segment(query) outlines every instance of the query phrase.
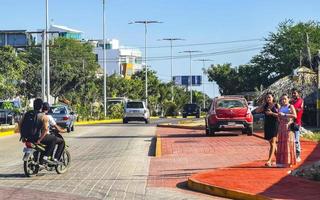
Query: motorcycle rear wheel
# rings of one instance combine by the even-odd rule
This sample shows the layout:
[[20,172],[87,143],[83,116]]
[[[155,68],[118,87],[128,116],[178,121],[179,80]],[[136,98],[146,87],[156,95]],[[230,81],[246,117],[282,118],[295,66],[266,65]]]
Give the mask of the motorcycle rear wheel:
[[32,154],[29,154],[27,158],[25,162],[24,160],[24,172],[27,177],[31,177],[37,175],[39,171],[39,166],[34,160],[34,158]]
[[58,174],[62,174],[66,172],[68,169],[70,165],[71,161],[71,156],[68,150],[66,149],[65,149],[62,154],[60,160],[58,161],[62,163],[56,166],[55,165],[55,169]]

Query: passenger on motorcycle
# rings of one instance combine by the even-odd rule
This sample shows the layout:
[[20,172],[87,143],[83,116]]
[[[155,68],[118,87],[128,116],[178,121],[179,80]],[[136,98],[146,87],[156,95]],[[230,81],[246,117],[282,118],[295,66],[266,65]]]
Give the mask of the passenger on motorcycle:
[[[26,139],[29,142],[37,144],[41,143],[46,145],[45,152],[44,150],[43,157],[43,161],[50,163],[53,160],[49,158],[53,153],[56,143],[57,138],[53,135],[49,135],[48,133],[49,129],[48,130],[49,125],[49,121],[48,116],[41,112],[42,110],[43,102],[41,98],[36,98],[33,103],[34,111],[31,112],[34,112],[36,116],[36,119],[33,123],[35,130],[34,134],[26,136],[26,137],[22,139]],[[26,113],[21,120],[19,124],[19,128],[21,133],[25,131],[22,131],[24,126],[27,123],[24,123],[24,118],[26,118]]]
[[[58,146],[54,156],[54,161],[58,162],[62,154],[65,147],[65,143],[63,137],[59,134],[60,133],[65,133],[67,132],[67,130],[62,128],[58,125],[57,124],[54,119],[51,115],[48,115],[49,109],[50,111],[50,107],[49,103],[45,102],[44,101],[42,108],[42,112],[47,116],[48,120],[48,131],[47,133],[52,135],[56,137],[56,143]],[[59,132],[59,133],[54,133],[56,134],[51,134],[50,132],[50,128],[54,128],[55,129]]]

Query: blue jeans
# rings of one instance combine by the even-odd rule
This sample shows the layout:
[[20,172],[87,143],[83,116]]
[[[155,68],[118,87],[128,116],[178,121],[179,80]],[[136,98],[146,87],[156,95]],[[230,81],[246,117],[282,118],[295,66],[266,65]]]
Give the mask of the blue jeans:
[[299,156],[300,158],[301,152],[300,137],[300,127],[299,125],[299,130],[295,131],[294,130],[295,138],[296,152],[297,159]]

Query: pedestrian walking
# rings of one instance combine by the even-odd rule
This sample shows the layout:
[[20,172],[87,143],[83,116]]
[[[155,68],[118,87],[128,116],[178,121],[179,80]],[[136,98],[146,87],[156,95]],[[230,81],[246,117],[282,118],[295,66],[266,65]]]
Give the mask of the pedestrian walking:
[[293,121],[296,117],[296,112],[294,107],[289,102],[289,98],[287,94],[283,94],[280,100],[281,106],[279,110],[278,117],[279,122],[278,135],[278,140],[276,156],[276,163],[278,167],[291,167],[296,164],[296,158],[295,143],[294,134],[292,130],[292,127]]
[[300,134],[301,134],[300,130],[302,123],[302,119],[304,103],[303,99],[300,96],[300,92],[295,88],[291,90],[292,94],[292,100],[291,98],[290,104],[292,104],[294,106],[296,113],[297,116],[293,126],[294,130],[296,150],[296,158],[297,162],[300,162],[301,160],[301,151],[300,138]]
[[278,122],[278,113],[280,106],[276,103],[275,102],[274,95],[270,92],[268,92],[265,96],[264,100],[264,104],[255,110],[255,112],[260,113],[264,113],[265,117],[264,124],[264,138],[269,141],[270,146],[268,159],[266,163],[265,162],[265,166],[270,167],[272,166],[272,159],[275,154],[277,145],[276,142],[277,142]]

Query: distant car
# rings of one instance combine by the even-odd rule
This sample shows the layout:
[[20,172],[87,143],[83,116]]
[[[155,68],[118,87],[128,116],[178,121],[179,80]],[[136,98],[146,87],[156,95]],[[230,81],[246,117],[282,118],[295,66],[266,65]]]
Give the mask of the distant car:
[[205,125],[206,123],[206,135],[214,135],[215,132],[222,131],[237,130],[241,130],[243,134],[252,135],[253,133],[253,117],[249,108],[247,102],[245,98],[241,96],[223,96],[214,98],[212,102],[209,110],[206,116]]
[[123,123],[127,123],[130,121],[144,121],[146,124],[149,123],[150,119],[150,113],[148,108],[146,107],[145,102],[141,101],[128,101],[127,103],[126,101],[124,108],[124,112]]
[[15,119],[15,113],[13,111],[5,109],[0,109],[0,124],[7,124],[14,125],[16,120]]
[[48,114],[52,116],[55,120],[57,124],[63,128],[67,128],[67,132],[74,131],[74,124],[76,120],[76,116],[75,114],[68,106],[64,105],[53,105],[55,106],[51,106],[49,111]]
[[[8,124],[13,125],[21,119],[22,115],[22,111],[20,101],[16,100],[6,101],[0,100],[0,124]],[[8,103],[11,104],[11,109],[4,109],[4,103]]]
[[187,118],[189,116],[196,116],[194,117],[199,118],[200,116],[200,108],[197,104],[191,103],[193,104],[186,104],[184,105],[182,114],[183,118]]

